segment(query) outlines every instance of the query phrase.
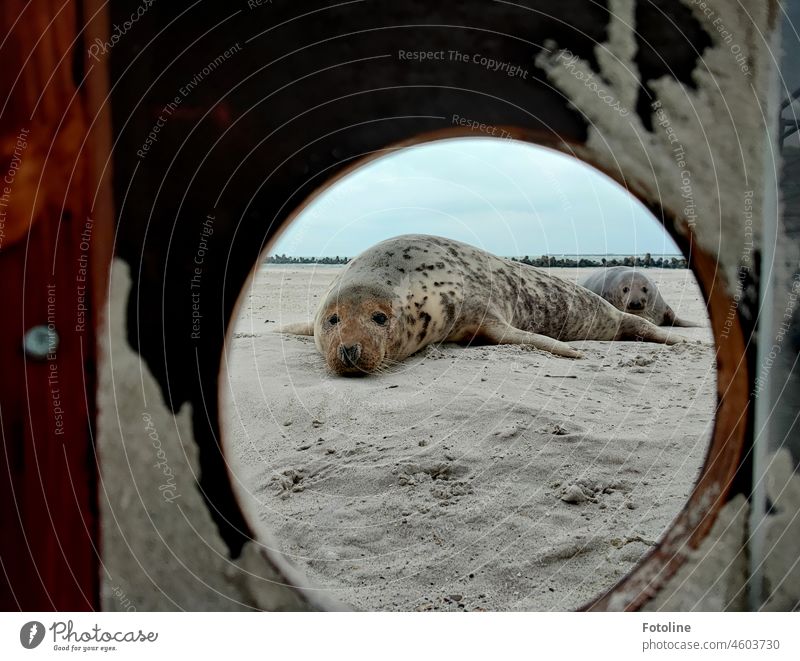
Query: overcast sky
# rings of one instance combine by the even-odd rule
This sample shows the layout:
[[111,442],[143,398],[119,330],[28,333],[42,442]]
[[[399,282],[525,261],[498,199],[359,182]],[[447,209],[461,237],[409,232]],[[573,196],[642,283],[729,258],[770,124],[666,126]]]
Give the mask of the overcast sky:
[[676,254],[680,252],[655,218],[632,196],[613,181],[574,158],[517,141],[487,138],[440,140],[377,159],[336,183],[312,202],[268,253],[298,256],[354,256],[380,240],[405,233],[435,234],[465,241],[499,255],[512,256],[551,254]]

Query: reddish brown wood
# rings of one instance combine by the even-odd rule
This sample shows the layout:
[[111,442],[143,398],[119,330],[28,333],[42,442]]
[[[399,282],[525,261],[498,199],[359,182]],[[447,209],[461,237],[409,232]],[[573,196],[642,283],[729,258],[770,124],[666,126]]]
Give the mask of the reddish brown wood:
[[[92,277],[94,272],[108,272],[108,248],[96,239],[107,235],[110,218],[108,192],[102,193],[102,215],[90,209],[98,179],[95,157],[109,129],[104,115],[86,137],[104,74],[99,68],[91,77],[90,87],[77,88],[73,75],[73,56],[84,53],[77,23],[78,3],[46,1],[28,4],[16,0],[3,3],[0,13],[0,32],[7,39],[0,53],[4,65],[0,72],[0,89],[7,90],[6,108],[0,115],[0,175],[5,176],[15,158],[20,166],[8,187],[5,232],[0,245],[0,279],[2,283],[4,323],[0,327],[0,425],[3,453],[0,463],[0,531],[0,610],[86,610],[98,607],[99,568],[97,506],[97,471],[93,442],[97,310],[104,280]],[[39,325],[55,327],[60,339],[57,349],[42,360],[33,359],[22,351],[22,339],[28,330]],[[20,149],[19,135],[28,144]],[[99,19],[92,29],[103,29]],[[91,239],[86,232],[91,217]]]

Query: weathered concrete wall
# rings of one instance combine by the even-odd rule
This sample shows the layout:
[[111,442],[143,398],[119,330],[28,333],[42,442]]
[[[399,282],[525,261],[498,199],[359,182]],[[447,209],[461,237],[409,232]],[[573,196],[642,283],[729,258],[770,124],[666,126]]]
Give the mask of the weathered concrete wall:
[[[560,136],[559,146],[602,167],[655,208],[665,208],[677,218],[677,228],[719,263],[719,277],[707,287],[722,287],[735,299],[752,300],[757,271],[768,168],[773,166],[767,147],[773,68],[769,46],[777,4],[719,0],[710,14],[691,0],[668,3],[610,0],[607,27],[569,2],[546,6],[586,29],[569,31],[519,7],[463,3],[451,10],[412,2],[369,13],[369,23],[429,19],[432,25],[411,35],[386,29],[348,40],[348,57],[376,56],[355,70],[332,66],[311,77],[309,61],[296,53],[269,70],[263,64],[289,52],[298,39],[325,38],[338,26],[366,20],[355,6],[341,6],[337,19],[306,25],[291,21],[236,56],[237,71],[252,72],[260,105],[265,89],[292,88],[259,113],[242,89],[228,99],[218,77],[193,95],[162,132],[144,167],[125,155],[117,161],[118,197],[128,200],[120,227],[101,369],[99,447],[101,462],[105,609],[300,609],[334,607],[313,598],[315,593],[286,586],[303,586],[303,577],[268,554],[269,540],[247,541],[237,558],[238,544],[248,537],[216,457],[218,428],[214,386],[225,333],[225,319],[263,242],[309,192],[362,155],[428,132],[452,130],[454,112],[499,126],[518,127],[521,135]],[[741,608],[745,577],[741,544],[748,538],[746,506],[740,496],[726,505],[703,546],[687,553],[688,562],[649,607]],[[197,68],[238,40],[234,20],[209,35],[214,48],[184,59],[153,88],[151,61],[160,62],[160,52],[141,54],[126,41],[114,48],[119,70],[142,69],[117,95],[119,149],[136,151],[160,110]],[[776,508],[768,529],[776,551],[764,572],[773,592],[770,607],[786,608],[798,594],[791,551],[796,548],[796,482],[784,453],[775,461],[770,493]],[[457,64],[415,68],[386,55],[388,50],[445,48],[454,44],[512,61],[533,61],[545,82],[512,80]],[[189,280],[192,276],[200,224],[213,208],[215,246],[204,262],[203,306],[209,320],[201,342],[191,342]],[[678,33],[649,47],[642,35],[659,38],[654,5],[671,13],[693,41]],[[174,9],[158,4],[136,29],[156,31]],[[278,137],[237,171],[255,136],[275,130]],[[240,17],[270,27],[287,7]],[[479,23],[496,28],[491,37],[442,25]],[[350,100],[307,115],[333,92]],[[219,173],[239,172],[215,203]],[[217,8],[204,5],[198,25],[218,23]],[[742,304],[730,309],[753,323],[753,307]],[[525,38],[500,39],[502,29],[517,29]],[[374,123],[375,116],[404,116],[404,121]],[[602,84],[603,97],[586,81],[589,75]],[[143,107],[139,81],[153,107]],[[264,172],[276,172],[264,188]],[[726,568],[717,581],[714,567]]]

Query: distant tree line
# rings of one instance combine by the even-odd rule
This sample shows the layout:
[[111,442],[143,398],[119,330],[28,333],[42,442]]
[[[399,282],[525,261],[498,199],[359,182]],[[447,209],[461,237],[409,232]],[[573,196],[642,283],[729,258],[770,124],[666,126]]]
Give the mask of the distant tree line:
[[[593,259],[581,258],[577,259],[567,258],[558,258],[551,256],[543,255],[539,257],[512,257],[511,260],[538,267],[589,267],[632,266],[644,268],[684,269],[688,267],[687,260],[682,257],[663,257],[653,258],[648,252],[644,257],[630,257],[607,259],[608,258]],[[332,257],[296,257],[283,255],[269,255],[265,263],[272,264],[304,264],[342,265],[348,263],[351,258],[338,256]]]
[[600,267],[625,266],[647,268],[684,269],[688,267],[687,259],[680,257],[653,258],[648,252],[644,257],[625,257],[620,259],[616,258],[611,259],[601,258],[599,260],[583,258],[576,259],[560,258],[544,255],[532,258],[528,256],[520,258],[512,258],[512,260],[538,267]]
[[283,255],[269,255],[265,263],[272,264],[323,264],[328,265],[347,264],[350,258],[337,256],[333,257],[296,257]]

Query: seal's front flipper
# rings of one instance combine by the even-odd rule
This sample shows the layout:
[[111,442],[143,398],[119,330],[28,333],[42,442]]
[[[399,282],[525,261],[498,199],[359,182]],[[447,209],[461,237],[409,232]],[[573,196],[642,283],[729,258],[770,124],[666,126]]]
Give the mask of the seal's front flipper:
[[480,335],[489,341],[498,344],[515,344],[532,346],[538,349],[552,353],[559,356],[571,358],[581,358],[582,354],[567,344],[546,336],[518,329],[500,322],[483,324],[480,329]]
[[276,332],[283,334],[289,334],[310,336],[314,336],[314,327],[312,323],[306,322],[304,323],[298,323],[285,325],[278,328]]

